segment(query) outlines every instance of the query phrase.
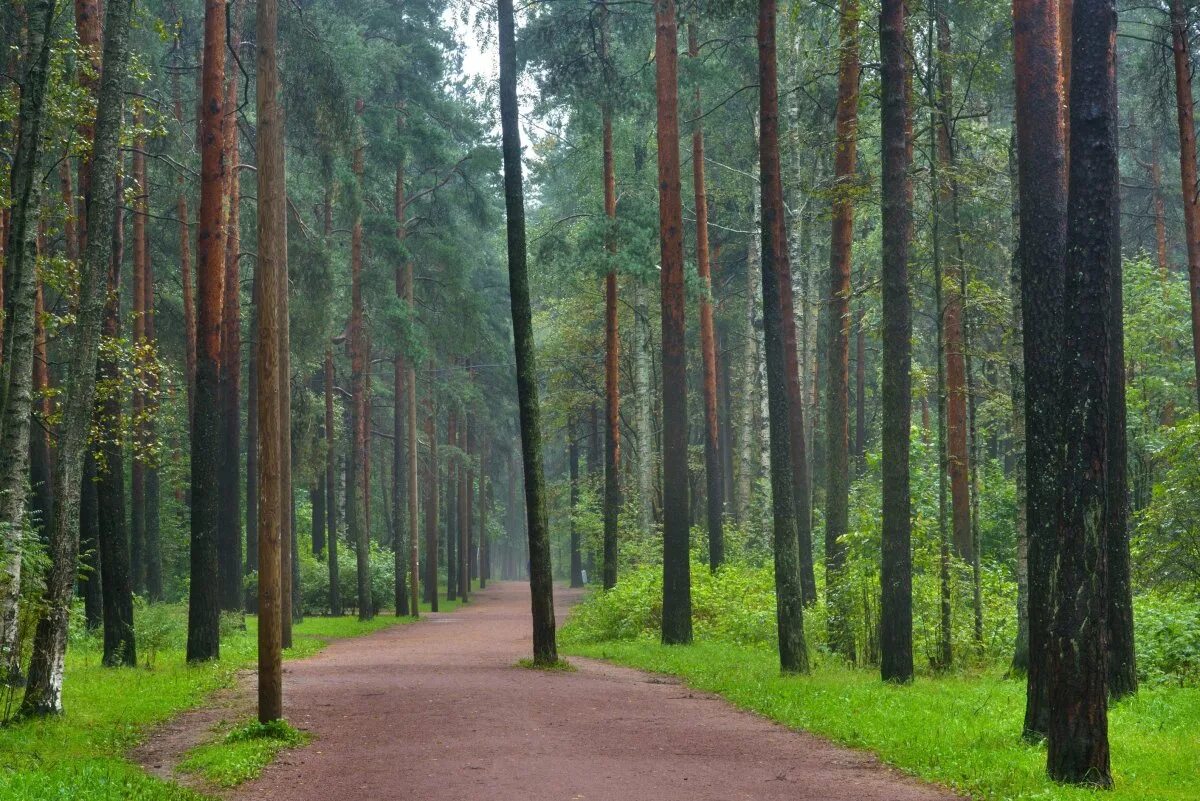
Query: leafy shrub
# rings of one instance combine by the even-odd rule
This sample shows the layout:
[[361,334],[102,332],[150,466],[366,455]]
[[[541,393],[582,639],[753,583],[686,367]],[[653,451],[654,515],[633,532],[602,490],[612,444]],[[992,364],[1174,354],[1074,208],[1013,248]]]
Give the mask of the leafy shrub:
[[1135,597],[1135,614],[1137,665],[1140,680],[1150,684],[1176,684],[1180,686],[1200,686],[1200,603],[1193,599],[1183,599],[1156,592]]

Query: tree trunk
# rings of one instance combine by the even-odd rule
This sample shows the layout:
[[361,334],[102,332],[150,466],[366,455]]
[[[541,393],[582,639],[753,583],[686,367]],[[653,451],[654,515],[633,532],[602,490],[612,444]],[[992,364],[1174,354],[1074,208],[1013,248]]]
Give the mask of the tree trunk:
[[[405,436],[407,419],[405,412],[407,369],[404,356],[398,348],[393,355],[393,391],[394,395],[393,418],[392,491],[395,509],[393,531],[394,609],[396,617],[409,615],[410,601],[407,578],[408,572],[406,548],[416,531],[408,526],[410,521],[403,511],[416,504],[415,494],[408,493],[406,474],[408,464],[405,448],[415,448],[415,440]],[[397,226],[395,235],[402,249],[407,237],[405,181],[405,167],[402,159],[397,166],[395,185],[394,209]],[[402,264],[395,270],[395,292],[402,303],[405,299],[406,265]],[[403,130],[403,118],[398,121],[398,129]],[[406,402],[411,406],[413,398],[409,395]]]
[[[634,278],[635,334],[634,349],[636,424],[638,451],[637,474],[639,498],[639,527],[641,531],[649,533],[654,520],[654,488],[657,471],[652,423],[653,393],[650,358],[650,334],[649,309],[646,299],[646,289],[642,282]],[[615,554],[611,556],[606,551],[604,584],[606,588],[610,588],[609,566],[611,562],[611,582],[615,587],[617,567]]]
[[1021,276],[1020,203],[1016,132],[1014,127],[1010,149],[1010,179],[1012,195],[1012,227],[1015,239],[1010,275],[1010,290],[1012,314],[1009,362],[1012,408],[1012,426],[1013,472],[1017,506],[1016,527],[1017,631],[1011,670],[1014,675],[1026,675],[1029,668],[1029,597],[1028,592],[1029,572],[1028,555],[1026,449],[1025,397],[1025,374],[1023,352],[1023,321],[1021,291]]
[[1050,572],[1055,561],[1061,468],[1057,445],[1061,442],[1057,392],[1061,377],[1062,319],[1066,237],[1066,170],[1057,0],[1018,0],[1014,5],[1014,58],[1016,78],[1015,118],[1017,127],[1020,218],[1021,299],[1024,335],[1028,557],[1029,651],[1028,691],[1024,730],[1028,738],[1045,736],[1048,724],[1047,713],[1050,588]]
[[218,658],[221,593],[218,589],[218,543],[221,523],[218,475],[220,468],[221,418],[220,395],[222,313],[226,264],[224,214],[226,175],[224,137],[224,98],[225,8],[218,0],[206,0],[200,132],[201,160],[200,222],[197,243],[197,359],[191,443],[191,528],[189,614],[187,656],[189,662]]
[[[242,576],[240,466],[241,319],[240,300],[240,182],[238,128],[238,83],[242,79],[237,70],[232,69],[224,86],[223,140],[227,187],[225,225],[224,279],[221,324],[221,352],[219,382],[220,421],[219,430],[220,442],[218,456],[218,566],[221,610],[236,611],[242,609]],[[236,19],[229,31],[233,48],[237,48],[243,6],[236,5],[233,12]]]
[[[605,278],[605,461],[603,511],[604,587],[609,590],[616,584],[618,555],[618,526],[621,501],[620,476],[620,382],[619,367],[620,345],[618,319],[618,293],[617,268],[614,262],[610,266]],[[612,130],[612,105],[607,99],[602,105],[603,170],[605,214],[611,224],[615,223],[617,206]],[[609,68],[607,49],[607,9],[605,8],[601,39],[606,72]],[[615,260],[617,243],[611,233],[606,240],[606,246],[610,259]]]
[[285,451],[283,394],[287,381],[284,353],[287,347],[286,314],[287,253],[286,248],[286,200],[282,111],[278,64],[278,0],[259,0],[256,15],[257,222],[258,257],[256,261],[256,280],[260,297],[256,307],[256,343],[258,451],[258,720],[264,723],[283,718],[281,653],[283,638],[282,536],[284,531],[283,464],[288,457]]
[[576,523],[576,517],[579,498],[579,451],[575,427],[569,422],[567,430],[568,452],[570,521],[569,525],[570,539],[570,587],[579,588],[583,586],[582,571],[582,562],[580,550],[580,535]]
[[66,641],[79,544],[79,495],[82,469],[95,397],[95,374],[106,295],[105,275],[112,253],[122,99],[129,58],[128,39],[132,13],[131,0],[108,0],[106,11],[103,65],[97,99],[97,114],[89,175],[86,216],[88,236],[80,266],[79,305],[67,376],[54,477],[55,513],[49,533],[51,564],[43,600],[44,610],[37,626],[22,715],[44,715],[62,712],[61,695]]
[[[458,498],[458,460],[451,451],[447,457],[446,472],[446,490],[444,494],[446,504],[445,547],[446,552],[447,600],[457,599],[458,577],[456,551],[456,544],[459,537],[458,520],[459,503]],[[447,446],[457,450],[460,446],[457,415],[453,409],[448,414],[447,431]]]
[[459,556],[458,578],[460,599],[465,603],[469,600],[470,588],[470,551],[471,511],[470,488],[473,481],[469,464],[473,435],[469,416],[464,415],[460,438],[464,455],[464,459],[459,469],[459,522],[460,536],[458,552]]
[[[247,392],[246,461],[245,560],[244,575],[257,573],[259,564],[258,544],[259,480],[258,442],[259,438],[258,412],[259,404],[258,367],[258,308],[262,301],[261,276],[256,266],[252,281],[252,304],[251,317],[252,345],[248,354],[248,388]],[[257,593],[251,594],[248,590],[245,594],[244,607],[248,613],[257,613]]]
[[[138,133],[135,137],[132,158],[132,178],[136,193],[133,208],[133,248],[132,305],[133,341],[135,348],[134,364],[139,371],[144,367],[144,349],[146,345],[145,322],[145,274],[148,255],[146,235],[146,211],[145,194],[148,190],[145,160],[145,136]],[[145,467],[144,460],[148,442],[145,438],[144,422],[146,398],[136,381],[132,393],[132,428],[133,432],[132,461],[130,472],[130,520],[129,543],[132,591],[139,594],[145,592]],[[139,102],[134,108],[134,124],[140,130],[143,124],[142,108]]]
[[969,481],[970,459],[968,447],[968,432],[962,285],[963,275],[961,239],[958,226],[953,132],[953,104],[951,63],[952,51],[949,23],[945,8],[946,0],[941,0],[936,11],[936,39],[938,72],[936,118],[936,147],[940,179],[935,189],[938,193],[939,229],[945,234],[948,228],[954,245],[944,257],[943,320],[947,407],[948,459],[951,496],[951,513],[954,553],[960,559],[971,563],[973,556]]
[[103,623],[103,599],[98,528],[98,501],[96,466],[93,454],[90,449],[84,460],[79,509],[80,523],[80,548],[79,557],[81,564],[79,583],[84,600],[85,623],[90,632],[99,629]]
[[[180,277],[182,289],[183,322],[185,346],[185,380],[189,421],[194,410],[194,389],[196,370],[196,326],[192,279],[190,217],[187,198],[186,176],[180,170],[176,178],[178,190],[176,207],[179,229]],[[176,124],[182,132],[184,121],[178,71],[172,71],[173,110]],[[176,37],[175,48],[177,55],[182,46],[182,31]],[[77,7],[80,2],[94,2],[94,0],[77,0]],[[182,16],[178,22],[182,30]]]
[[778,136],[779,119],[776,50],[776,6],[774,0],[760,0],[757,33],[760,97],[760,178],[762,218],[761,258],[763,314],[770,412],[771,482],[774,529],[774,563],[780,668],[786,673],[808,672],[808,657],[803,625],[803,601],[793,493],[793,466],[791,395],[789,391],[789,371],[784,361],[789,358],[785,314],[790,305],[784,302],[783,293],[790,293],[790,276]]
[[882,531],[880,633],[881,675],[884,681],[901,682],[913,680],[911,509],[909,458],[911,422],[911,305],[908,282],[908,259],[912,228],[907,84],[908,61],[907,10],[904,0],[884,0],[880,16],[880,53],[882,64],[881,136],[883,141],[882,194],[883,245],[881,255],[883,331]]
[[[717,395],[717,368],[712,299],[712,285],[708,236],[708,208],[706,195],[701,90],[698,81],[694,90],[694,112],[697,120],[693,123],[692,140],[693,184],[696,210],[696,257],[698,274],[705,287],[700,306],[700,327],[704,390],[706,499],[709,559],[710,569],[714,571],[724,562],[723,516],[724,512],[723,485]],[[695,22],[688,22],[688,55],[694,60],[700,55]]]
[[336,477],[337,471],[334,435],[334,404],[333,400],[334,380],[334,371],[332,349],[327,346],[324,357],[324,409],[325,461],[324,478],[327,501],[326,510],[328,581],[329,579],[329,606],[331,615],[339,616],[343,613],[340,591],[337,552],[338,545]]
[[0,451],[8,455],[0,469],[0,554],[0,679],[19,678],[20,652],[18,629],[21,571],[21,535],[25,506],[32,400],[36,282],[34,249],[40,196],[37,172],[47,86],[55,4],[49,0],[35,0],[26,9],[26,68],[22,79],[15,152],[11,172],[11,215],[5,231],[4,258],[6,275],[0,271],[0,282],[11,286],[11,295],[4,299],[10,312],[3,328],[3,342],[0,366]]
[[436,414],[435,402],[431,390],[426,399],[427,410],[426,433],[429,450],[429,459],[426,470],[425,531],[426,565],[424,581],[425,587],[424,597],[432,612],[438,612],[438,533],[439,477]]
[[655,50],[662,317],[663,537],[663,588],[662,641],[666,644],[686,644],[692,641],[690,576],[687,441],[685,303],[679,146],[677,58],[677,26],[674,0],[655,0],[656,39]]
[[846,597],[841,576],[846,556],[845,538],[848,528],[849,468],[848,464],[849,438],[848,397],[851,253],[854,221],[853,196],[856,177],[856,149],[859,76],[859,10],[857,0],[840,0],[838,104],[836,115],[835,182],[830,257],[830,303],[828,317],[829,363],[826,406],[826,519],[825,546],[829,644],[833,651],[853,662],[855,655],[854,635],[850,619],[851,599]]
[[[367,620],[374,616],[371,607],[369,544],[369,532],[365,517],[367,493],[366,456],[369,406],[366,384],[366,374],[368,367],[363,312],[362,281],[362,243],[363,237],[362,204],[360,196],[360,202],[356,203],[351,242],[351,315],[349,327],[349,341],[351,364],[351,433],[354,486],[351,493],[352,509],[348,510],[357,563],[357,600],[359,620]],[[361,196],[363,188],[365,136],[361,120],[364,104],[361,98],[356,103],[356,139],[353,153],[352,170],[355,177],[355,191]]]
[[550,545],[541,450],[542,442],[535,356],[527,273],[524,199],[517,97],[517,67],[515,47],[515,26],[512,0],[499,0],[500,97],[509,276],[526,499],[533,628],[533,655],[535,664],[552,664],[557,662]]
[[1116,70],[1116,10],[1111,0],[1079,0],[1074,4],[1070,90],[1070,145],[1066,263],[1063,321],[1063,377],[1059,384],[1065,452],[1062,472],[1056,569],[1053,584],[1049,671],[1050,678],[1047,741],[1047,770],[1053,780],[1104,787],[1112,786],[1107,726],[1106,617],[1109,602],[1108,569],[1109,479],[1111,395],[1113,336],[1109,328],[1121,313],[1111,308],[1117,296],[1109,283],[1120,274],[1119,189]]

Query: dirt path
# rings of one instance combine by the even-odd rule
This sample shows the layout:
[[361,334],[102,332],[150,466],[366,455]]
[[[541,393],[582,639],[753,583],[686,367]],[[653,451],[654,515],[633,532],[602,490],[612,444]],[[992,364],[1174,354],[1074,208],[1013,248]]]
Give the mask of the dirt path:
[[[902,777],[864,755],[782,727],[664,679],[586,660],[575,660],[576,673],[545,673],[513,667],[528,652],[528,586],[505,582],[475,595],[466,609],[434,616],[419,625],[390,628],[368,637],[336,642],[314,658],[285,665],[286,711],[291,721],[317,735],[310,746],[284,755],[259,778],[231,795],[237,800],[342,801],[408,799],[412,801],[491,800],[733,801],[746,798],[796,801],[946,801],[954,796]],[[574,598],[565,592],[555,603],[561,614]]]

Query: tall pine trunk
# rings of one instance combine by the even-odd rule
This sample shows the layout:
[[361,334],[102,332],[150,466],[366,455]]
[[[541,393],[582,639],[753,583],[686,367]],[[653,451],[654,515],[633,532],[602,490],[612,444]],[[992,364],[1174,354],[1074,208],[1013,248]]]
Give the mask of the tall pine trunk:
[[[620,382],[619,368],[620,346],[618,319],[618,284],[615,260],[617,242],[611,233],[606,239],[606,249],[612,261],[605,276],[605,452],[603,511],[603,585],[606,590],[615,586],[617,579],[618,545],[618,526],[621,501],[620,476]],[[612,121],[612,103],[607,98],[602,105],[602,148],[605,215],[611,224],[615,223],[617,207]],[[601,48],[605,71],[609,73],[607,9],[605,5],[601,31]]]
[[[717,393],[717,367],[712,298],[712,285],[708,231],[708,207],[706,195],[701,90],[698,81],[694,90],[694,112],[696,119],[693,124],[692,139],[693,184],[696,213],[696,267],[705,292],[700,304],[700,329],[703,372],[705,428],[704,432],[708,544],[710,569],[715,570],[724,562],[724,542],[723,525],[724,503]],[[695,23],[688,22],[688,55],[694,60],[700,55]]]
[[788,369],[784,361],[794,357],[794,349],[789,353],[784,315],[790,308],[783,296],[791,293],[790,282],[783,282],[790,273],[778,138],[779,117],[776,42],[776,6],[774,0],[760,0],[757,32],[760,97],[760,181],[762,214],[761,257],[763,315],[767,367],[771,453],[770,453],[776,604],[780,666],[785,673],[807,672],[809,666],[803,623],[803,601],[793,493],[792,411]]
[[288,345],[285,331],[287,264],[286,237],[286,201],[281,94],[278,64],[278,0],[259,0],[256,13],[257,220],[258,257],[256,261],[256,280],[260,297],[256,306],[256,346],[258,441],[258,646],[258,719],[264,723],[282,718],[282,537],[284,526],[284,504],[281,475],[284,460],[283,411],[281,396],[287,379],[282,356]]
[[1108,787],[1112,783],[1107,727],[1106,617],[1109,599],[1108,564],[1109,481],[1111,409],[1113,337],[1110,327],[1121,315],[1111,307],[1118,295],[1110,285],[1120,274],[1120,238],[1116,68],[1116,11],[1112,0],[1077,0],[1074,4],[1070,79],[1067,238],[1063,317],[1063,376],[1059,384],[1064,452],[1050,638],[1047,770],[1058,781]]
[[1065,279],[1066,218],[1066,168],[1057,0],[1014,0],[1014,57],[1020,218],[1019,249],[1024,337],[1028,559],[1029,661],[1024,729],[1026,737],[1042,737],[1047,731],[1050,575],[1055,560],[1060,478],[1058,388],[1061,378],[1063,283]]
[[886,681],[907,682],[913,678],[911,508],[909,457],[911,421],[911,305],[908,282],[908,262],[912,225],[910,181],[911,152],[909,144],[907,78],[909,68],[906,0],[884,0],[880,16],[880,52],[882,64],[881,134],[883,142],[882,195],[883,244],[882,251],[883,376],[881,605],[880,612],[881,677]]
[[830,255],[830,304],[828,314],[829,371],[827,376],[825,549],[829,644],[835,652],[850,660],[855,658],[854,636],[850,618],[851,599],[847,597],[842,577],[846,554],[845,538],[848,528],[849,480],[849,416],[848,411],[851,254],[854,216],[853,199],[856,165],[857,115],[859,84],[859,9],[857,0],[840,0],[838,100],[836,116],[835,174]]
[[220,392],[222,314],[225,268],[225,237],[224,216],[226,181],[224,134],[224,58],[226,45],[225,8],[218,0],[205,0],[205,11],[200,136],[201,158],[200,222],[197,243],[197,335],[196,374],[191,434],[191,532],[189,610],[187,653],[188,662],[218,658],[219,652],[220,594],[218,590],[218,540],[220,536],[219,452],[221,423]]
[[524,196],[517,95],[517,65],[515,47],[515,25],[512,0],[499,0],[500,98],[508,263],[526,499],[533,629],[533,656],[536,664],[552,664],[558,661],[556,643],[549,533],[541,452],[542,442],[535,353],[527,272]]
[[349,343],[351,363],[351,460],[353,467],[352,507],[348,511],[357,564],[357,602],[359,619],[364,620],[372,618],[369,551],[369,530],[366,522],[367,484],[366,457],[369,404],[367,396],[367,349],[363,315],[362,274],[363,224],[362,217],[365,135],[362,127],[363,99],[358,99],[355,106],[356,123],[352,167],[358,200],[355,207],[351,239],[351,314],[349,328]]

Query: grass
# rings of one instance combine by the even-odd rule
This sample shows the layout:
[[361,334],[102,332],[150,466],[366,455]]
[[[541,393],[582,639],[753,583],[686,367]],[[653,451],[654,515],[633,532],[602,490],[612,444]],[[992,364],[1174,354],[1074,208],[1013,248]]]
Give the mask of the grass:
[[235,727],[218,740],[191,749],[179,766],[179,770],[189,773],[199,773],[208,783],[224,788],[233,787],[258,776],[266,765],[270,764],[279,751],[305,744],[312,736],[292,727],[284,721],[274,721],[265,725],[253,720]]
[[867,750],[905,772],[987,801],[1077,801],[1088,799],[1111,801],[1195,801],[1200,795],[1200,688],[1145,688],[1135,697],[1121,702],[1110,711],[1110,737],[1116,790],[1100,791],[1056,785],[1045,778],[1045,747],[1024,744],[1019,736],[1024,707],[1024,682],[1003,679],[999,668],[990,674],[921,677],[910,687],[883,685],[876,673],[825,666],[804,677],[781,677],[775,653],[768,648],[704,642],[688,647],[667,647],[648,640],[570,646],[568,652],[680,677],[691,687],[719,694],[736,705],[795,728],[807,730],[852,747]]
[[[100,666],[100,652],[94,640],[74,644],[68,649],[63,696],[65,713],[58,718],[22,722],[0,728],[0,801],[59,801],[200,801],[205,796],[149,776],[125,758],[125,754],[143,739],[150,728],[184,710],[201,705],[213,691],[231,685],[238,671],[255,665],[257,649],[257,619],[247,615],[244,628],[223,633],[220,661],[190,666],[185,663],[186,605],[173,607],[155,607],[155,613],[179,617],[170,627],[173,636],[155,654],[153,668],[107,668]],[[359,636],[410,620],[384,612],[369,622],[350,617],[309,617],[294,627],[294,647],[285,653],[286,660],[306,657],[322,649],[330,640]],[[211,763],[232,763],[265,744],[245,741],[215,743],[204,758]],[[440,601],[442,612],[456,608],[457,602]]]
[[523,669],[536,670],[548,672],[576,672],[576,668],[566,660],[560,658],[551,663],[538,663],[530,658],[522,658],[517,661],[516,666]]

